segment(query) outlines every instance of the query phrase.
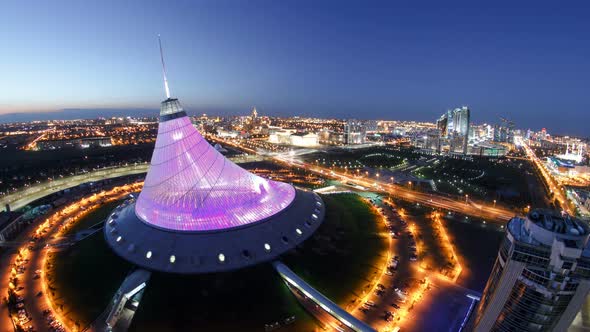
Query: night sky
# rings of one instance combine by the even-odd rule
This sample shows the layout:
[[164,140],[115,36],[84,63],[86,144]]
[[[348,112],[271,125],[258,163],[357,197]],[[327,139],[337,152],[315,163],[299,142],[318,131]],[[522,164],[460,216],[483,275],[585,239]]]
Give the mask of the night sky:
[[160,1],[43,1],[3,1],[0,33],[2,37],[0,113],[48,111],[69,108],[157,108],[164,96],[156,35],[162,35],[172,93],[191,111],[213,114],[246,114],[251,106],[256,105],[260,114],[434,121],[445,109],[464,105],[470,106],[474,122],[495,121],[501,116],[513,119],[518,127],[537,129],[547,127],[550,132],[590,136],[590,1],[525,1],[489,2],[487,8],[477,1],[456,2],[384,1]]

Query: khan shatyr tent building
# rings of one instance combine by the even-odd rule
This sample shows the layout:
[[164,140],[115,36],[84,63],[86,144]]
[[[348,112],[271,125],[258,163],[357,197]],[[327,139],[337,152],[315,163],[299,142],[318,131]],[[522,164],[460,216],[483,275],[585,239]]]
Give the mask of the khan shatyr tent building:
[[232,270],[272,260],[301,243],[315,231],[324,218],[324,207],[321,198],[315,193],[298,189],[289,184],[265,179],[249,172],[227,159],[205,140],[191,122],[178,100],[170,97],[164,66],[164,80],[167,99],[162,102],[156,144],[143,188],[137,200],[131,199],[116,208],[109,217],[104,229],[107,243],[121,257],[145,269],[177,273],[206,273]]

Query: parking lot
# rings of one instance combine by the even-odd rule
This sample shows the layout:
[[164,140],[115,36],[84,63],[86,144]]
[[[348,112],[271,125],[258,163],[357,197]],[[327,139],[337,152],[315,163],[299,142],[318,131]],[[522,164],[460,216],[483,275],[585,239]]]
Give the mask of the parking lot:
[[[410,222],[405,218],[405,214],[400,212],[395,202],[379,197],[370,196],[368,199],[383,217],[384,229],[391,238],[387,264],[382,276],[370,295],[366,297],[365,301],[354,313],[357,317],[370,324],[379,331],[399,331],[455,330],[461,325],[473,301],[468,295],[479,297],[478,293],[457,285],[443,275],[425,269],[420,265],[422,257],[431,258],[429,251],[419,239],[421,228],[412,227]],[[426,223],[423,227],[430,227]]]

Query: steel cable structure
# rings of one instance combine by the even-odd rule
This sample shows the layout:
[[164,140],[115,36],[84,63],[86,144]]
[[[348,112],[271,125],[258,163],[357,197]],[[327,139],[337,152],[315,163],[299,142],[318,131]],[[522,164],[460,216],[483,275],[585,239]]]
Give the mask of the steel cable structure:
[[188,116],[174,117],[180,113],[184,113],[177,99],[168,99],[162,103],[162,109],[156,144],[144,186],[135,206],[136,213],[140,219],[154,226],[181,231],[204,231],[225,229],[244,225],[266,219],[289,206],[295,197],[295,190],[291,185],[262,178],[243,169],[227,159],[205,140],[192,124]]

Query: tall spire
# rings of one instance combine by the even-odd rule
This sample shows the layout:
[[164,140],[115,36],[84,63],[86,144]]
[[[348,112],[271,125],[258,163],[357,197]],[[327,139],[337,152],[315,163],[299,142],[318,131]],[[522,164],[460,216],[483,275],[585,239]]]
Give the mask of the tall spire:
[[164,86],[167,99],[171,98],[170,97],[170,93],[167,78],[165,64],[162,47],[160,35],[158,34],[159,49],[160,51],[161,60],[163,72]]

